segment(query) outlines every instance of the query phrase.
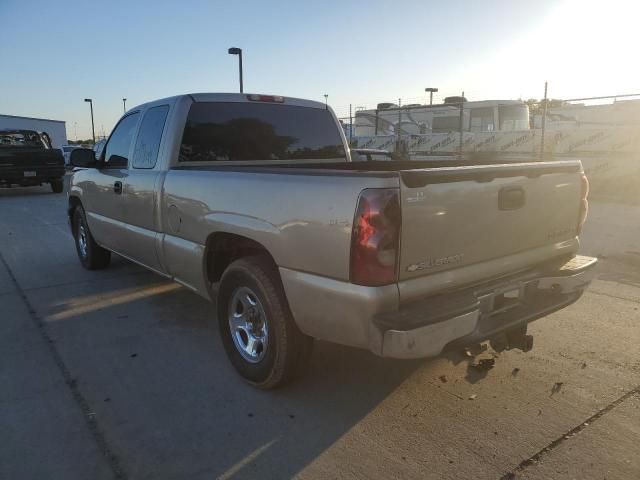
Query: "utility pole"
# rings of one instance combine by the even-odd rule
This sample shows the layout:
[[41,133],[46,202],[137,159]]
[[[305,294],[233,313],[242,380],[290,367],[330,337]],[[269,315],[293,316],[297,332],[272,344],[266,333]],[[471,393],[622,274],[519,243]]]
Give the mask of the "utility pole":
[[395,154],[398,155],[401,151],[401,133],[400,135],[401,129],[402,115],[401,102],[401,98],[399,98],[398,101],[398,123],[396,129],[397,136],[396,137],[396,143]]
[[544,157],[545,137],[545,132],[547,112],[547,106],[548,100],[547,102],[548,83],[549,82],[545,81],[543,108],[541,131],[541,138],[540,157],[541,161]]
[[242,53],[242,48],[233,47],[228,49],[228,53],[232,55],[238,55],[239,61],[239,77],[240,89],[240,93],[243,93],[243,74]]
[[464,114],[464,108],[463,110],[464,104],[463,100],[464,96],[464,92],[463,90],[461,97],[459,105],[460,110],[459,121],[459,151],[460,157],[462,157],[463,151],[463,142],[464,138],[463,135],[464,117],[463,112]]
[[93,143],[95,146],[95,135],[94,120],[93,107],[92,103],[92,99],[88,98],[87,98],[83,100],[89,103],[90,105],[91,117],[92,133]]
[[352,106],[352,104],[351,103],[349,106],[350,130],[349,128],[349,144],[351,145],[352,140],[353,128]]
[[430,96],[430,100],[429,105],[431,106],[433,103],[433,94],[434,92],[438,92],[438,88],[428,87],[429,88],[425,88],[425,92],[429,92]]

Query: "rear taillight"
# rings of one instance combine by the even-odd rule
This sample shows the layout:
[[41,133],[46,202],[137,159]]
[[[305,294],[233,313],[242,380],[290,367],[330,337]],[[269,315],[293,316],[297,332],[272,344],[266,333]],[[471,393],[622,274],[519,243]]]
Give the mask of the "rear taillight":
[[377,286],[390,284],[397,281],[399,241],[401,219],[399,195],[399,189],[368,189],[361,192],[356,210],[352,232],[350,270],[351,283],[368,286]]
[[577,231],[578,236],[581,232],[587,217],[588,211],[588,203],[589,183],[587,177],[582,173],[581,180],[581,192],[580,209],[578,226]]

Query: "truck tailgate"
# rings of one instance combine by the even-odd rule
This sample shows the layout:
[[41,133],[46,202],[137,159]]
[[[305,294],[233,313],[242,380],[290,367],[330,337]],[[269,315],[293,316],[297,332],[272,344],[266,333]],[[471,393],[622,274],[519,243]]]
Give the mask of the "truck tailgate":
[[456,167],[432,168],[401,171],[402,222],[399,277],[401,281],[489,261],[510,255],[526,252],[536,248],[568,240],[576,236],[580,210],[582,164],[578,161],[559,161]]

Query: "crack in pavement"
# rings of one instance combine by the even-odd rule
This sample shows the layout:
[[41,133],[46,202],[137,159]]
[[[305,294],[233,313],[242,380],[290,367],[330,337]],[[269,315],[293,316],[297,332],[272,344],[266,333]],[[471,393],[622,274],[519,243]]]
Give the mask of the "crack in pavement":
[[540,459],[548,454],[563,443],[591,425],[600,418],[632,396],[636,395],[640,396],[640,385],[639,385],[612,402],[582,422],[576,427],[563,434],[530,457],[524,460],[514,468],[502,476],[500,480],[514,480],[517,473],[521,472],[528,467],[537,463]]
[[599,295],[615,299],[626,301],[633,303],[640,304],[640,301],[633,299],[625,297],[618,296],[602,292],[600,292],[592,290],[588,290],[587,292],[592,294]]
[[78,388],[77,381],[72,375],[69,369],[64,362],[60,353],[56,347],[54,341],[47,331],[45,323],[38,315],[1,252],[0,253],[0,261],[4,266],[17,292],[27,309],[30,318],[34,322],[46,344],[52,356],[55,363],[62,375],[65,382],[71,391],[73,399],[82,412],[85,421],[98,446],[99,450],[106,459],[116,479],[125,480],[128,478],[121,465],[120,461],[114,452],[111,450],[103,432],[100,428],[93,412],[87,400]]

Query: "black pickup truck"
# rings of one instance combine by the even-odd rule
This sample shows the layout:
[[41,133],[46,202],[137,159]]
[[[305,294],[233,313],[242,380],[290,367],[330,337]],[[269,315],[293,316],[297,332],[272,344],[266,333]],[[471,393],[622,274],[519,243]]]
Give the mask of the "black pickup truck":
[[63,178],[65,173],[64,158],[60,150],[52,148],[49,136],[45,133],[40,133],[29,130],[8,129],[0,130],[0,187],[23,186],[36,186],[49,183],[54,193],[63,193]]

